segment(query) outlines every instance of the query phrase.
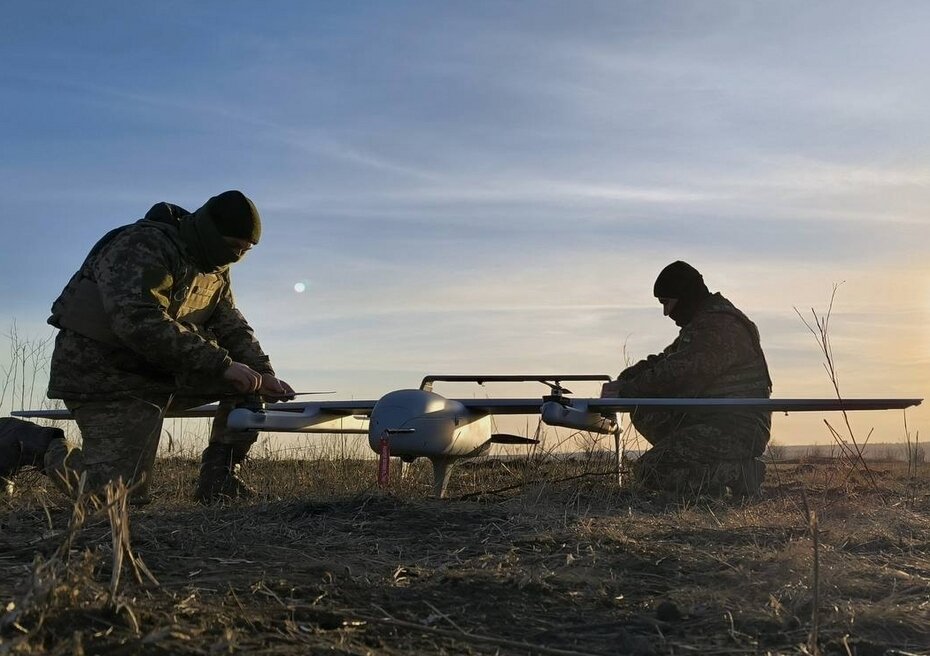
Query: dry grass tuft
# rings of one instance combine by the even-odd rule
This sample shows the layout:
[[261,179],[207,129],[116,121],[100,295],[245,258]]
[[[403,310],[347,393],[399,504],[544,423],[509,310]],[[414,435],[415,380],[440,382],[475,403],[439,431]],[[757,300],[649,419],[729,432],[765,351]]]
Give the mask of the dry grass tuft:
[[[255,503],[202,508],[187,500],[196,475],[196,462],[178,458],[158,461],[152,506],[127,510],[124,488],[113,490],[105,503],[77,508],[46,488],[20,489],[0,513],[0,599],[7,605],[0,631],[0,653],[249,653],[294,654],[327,650],[342,653],[685,654],[926,653],[930,631],[930,487],[926,465],[914,476],[906,466],[873,468],[879,491],[866,481],[823,490],[825,465],[780,464],[778,481],[770,476],[764,499],[749,503],[706,498],[685,500],[619,490],[612,480],[610,457],[577,459],[477,460],[453,477],[455,501],[429,499],[429,471],[418,463],[390,492],[376,490],[374,461],[252,461],[249,478],[262,493]],[[816,534],[804,509],[803,493],[818,501]]]

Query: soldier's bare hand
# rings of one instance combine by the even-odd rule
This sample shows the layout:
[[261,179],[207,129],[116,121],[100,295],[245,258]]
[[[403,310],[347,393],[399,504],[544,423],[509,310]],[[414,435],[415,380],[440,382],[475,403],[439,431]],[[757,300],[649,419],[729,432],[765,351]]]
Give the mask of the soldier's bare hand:
[[292,400],[295,396],[295,392],[289,384],[282,380],[268,374],[263,374],[261,383],[260,394],[266,395],[272,397],[270,400]]
[[258,392],[262,385],[262,375],[255,371],[245,364],[237,362],[233,362],[225,371],[223,374],[224,379],[229,380],[238,392],[247,393],[253,393]]

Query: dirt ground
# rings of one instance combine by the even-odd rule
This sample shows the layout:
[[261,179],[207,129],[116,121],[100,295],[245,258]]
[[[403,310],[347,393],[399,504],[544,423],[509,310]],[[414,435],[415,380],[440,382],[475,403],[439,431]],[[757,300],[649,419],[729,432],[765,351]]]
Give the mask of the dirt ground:
[[253,460],[248,477],[260,493],[256,501],[203,509],[188,500],[197,471],[193,460],[159,461],[155,504],[121,513],[73,507],[36,474],[21,474],[16,492],[0,503],[0,654],[791,654],[818,653],[854,656],[930,654],[930,471],[906,472],[903,464],[874,464],[866,471],[828,463],[771,466],[763,499],[752,501],[660,497],[617,486],[606,461],[505,462],[483,459],[459,469],[448,500],[429,499],[427,467],[417,467],[408,479],[387,492],[373,487],[375,462]]

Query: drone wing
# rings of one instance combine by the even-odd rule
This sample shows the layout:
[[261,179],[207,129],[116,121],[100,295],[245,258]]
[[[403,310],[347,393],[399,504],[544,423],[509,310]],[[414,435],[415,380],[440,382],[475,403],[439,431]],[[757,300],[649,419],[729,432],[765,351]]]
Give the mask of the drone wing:
[[[70,411],[66,409],[44,409],[42,410],[26,410],[12,411],[11,416],[27,419],[73,420],[73,417]],[[208,404],[189,409],[179,410],[170,410],[164,415],[168,418],[209,418],[215,415],[217,408],[217,404]]]
[[634,399],[602,398],[600,399],[574,399],[572,406],[578,408],[585,406],[589,411],[600,412],[631,412],[644,408],[669,409],[683,411],[696,411],[733,410],[737,409],[782,412],[864,411],[902,409],[920,404],[923,399],[880,399],[870,398],[828,399],[729,398],[638,398]]
[[[269,405],[265,412],[256,412],[243,408],[232,410],[228,422],[230,427],[239,430],[258,430],[275,432],[337,433],[367,434],[367,420],[376,402],[372,400],[354,401],[284,402]],[[66,409],[13,411],[12,416],[33,419],[71,420],[74,416]],[[218,409],[217,404],[209,404],[185,410],[170,410],[164,415],[168,418],[212,418]]]
[[228,425],[232,430],[256,430],[270,432],[286,432],[344,434],[368,434],[368,420],[377,401],[336,401],[279,403],[271,406],[263,412],[255,412],[246,408],[235,409],[229,414]]
[[[558,400],[535,398],[455,399],[475,414],[501,415],[506,414],[541,414],[550,423],[588,428],[602,424],[597,417],[619,413],[627,413],[646,408],[699,412],[740,409],[779,412],[867,411],[901,409],[918,405],[923,401],[919,398],[901,399],[776,399],[754,398],[562,398]],[[245,408],[233,410],[229,417],[229,426],[235,430],[256,430],[274,432],[334,433],[367,434],[369,418],[377,400],[356,401],[283,402],[271,405],[263,412],[254,412]],[[21,418],[73,419],[68,409],[18,411],[10,414]],[[212,417],[218,407],[214,404],[186,410],[170,410],[165,416],[184,418]],[[565,419],[570,413],[577,419]]]
[[615,432],[619,426],[613,417],[618,413],[631,413],[646,408],[691,412],[705,412],[742,409],[747,410],[794,412],[872,410],[901,409],[920,404],[922,399],[782,399],[748,398],[572,398],[562,396],[539,399],[467,399],[458,401],[474,412],[485,414],[539,414],[543,422],[552,425],[605,434]]
[[[687,411],[706,411],[744,409],[778,412],[850,411],[903,409],[921,404],[922,398],[900,399],[851,398],[845,399],[788,399],[766,398],[578,398],[562,397],[576,410],[603,413],[626,413],[645,408],[664,409]],[[456,399],[471,410],[493,414],[536,414],[548,399],[530,398],[501,398],[497,399]]]

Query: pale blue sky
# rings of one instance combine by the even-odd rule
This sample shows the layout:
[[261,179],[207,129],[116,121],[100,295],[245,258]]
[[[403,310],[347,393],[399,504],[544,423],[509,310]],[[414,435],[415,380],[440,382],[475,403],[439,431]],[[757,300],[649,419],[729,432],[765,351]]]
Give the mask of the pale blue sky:
[[[45,335],[48,306],[96,239],[109,228],[137,219],[158,200],[195,208],[218,191],[238,187],[255,200],[265,219],[264,241],[233,273],[239,301],[280,372],[298,388],[334,388],[343,396],[368,397],[415,384],[424,373],[619,371],[623,344],[634,359],[664,347],[677,332],[651,296],[653,277],[670,260],[687,259],[760,325],[779,396],[829,395],[816,347],[792,308],[825,307],[834,283],[842,282],[834,318],[834,346],[847,394],[921,397],[927,388],[928,267],[925,261],[930,174],[929,4],[921,2],[612,2],[160,2],[4,2],[0,24],[0,219],[4,228],[0,288],[4,315],[28,335]],[[827,439],[819,418],[779,423],[782,442]],[[872,416],[861,420],[886,432],[881,440],[901,438],[900,419]],[[911,413],[912,429],[930,414]]]

